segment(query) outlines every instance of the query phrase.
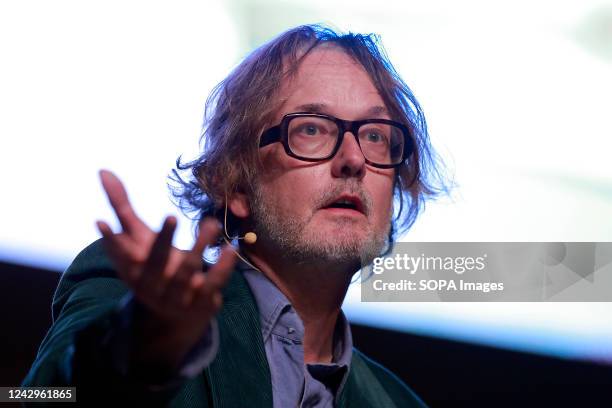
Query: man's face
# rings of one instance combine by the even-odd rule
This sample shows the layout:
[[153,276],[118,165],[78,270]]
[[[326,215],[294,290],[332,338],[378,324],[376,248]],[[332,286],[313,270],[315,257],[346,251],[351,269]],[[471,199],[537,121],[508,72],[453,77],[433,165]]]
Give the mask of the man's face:
[[[261,149],[264,170],[251,201],[255,229],[259,239],[296,261],[365,262],[378,255],[386,242],[390,226],[394,169],[380,169],[368,166],[354,136],[348,131],[339,150],[332,159],[318,162],[305,162],[286,155],[281,143],[274,143]],[[315,49],[303,60],[295,77],[281,85],[280,98],[284,101],[275,118],[274,125],[279,123],[285,114],[312,110],[309,104],[318,106],[317,112],[348,120],[357,120],[371,118],[389,118],[383,101],[365,70],[360,65],[339,49],[326,47]],[[341,198],[347,199],[357,210],[331,204]]]

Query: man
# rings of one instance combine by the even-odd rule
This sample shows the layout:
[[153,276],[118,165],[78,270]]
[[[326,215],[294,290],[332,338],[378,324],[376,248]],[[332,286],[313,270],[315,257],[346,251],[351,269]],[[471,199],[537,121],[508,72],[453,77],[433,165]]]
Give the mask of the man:
[[[191,178],[185,181],[175,169],[173,192],[182,210],[196,211],[200,222],[196,242],[191,251],[180,251],[170,246],[177,219],[168,217],[157,235],[135,215],[119,178],[102,170],[101,181],[124,231],[114,234],[105,222],[97,222],[103,237],[81,252],[63,276],[53,301],[54,322],[23,385],[75,385],[79,401],[93,404],[126,401],[166,406],[383,407],[424,406],[418,397],[394,375],[353,348],[349,325],[340,308],[354,272],[384,251],[397,232],[412,225],[425,196],[436,192],[426,178],[434,169],[424,119],[417,103],[370,36],[340,35],[319,26],[302,26],[287,32],[252,53],[214,91],[207,104],[204,153],[190,164],[177,163],[178,170],[191,170]],[[234,239],[239,241],[239,253],[226,243],[214,265],[201,263],[204,248]],[[401,206],[392,223],[394,192]]]

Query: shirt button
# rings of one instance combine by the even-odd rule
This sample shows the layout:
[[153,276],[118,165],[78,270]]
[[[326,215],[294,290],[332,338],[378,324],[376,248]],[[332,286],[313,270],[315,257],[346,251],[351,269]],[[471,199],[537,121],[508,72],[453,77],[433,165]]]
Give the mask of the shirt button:
[[291,334],[295,332],[295,328],[291,327],[288,328],[288,333]]

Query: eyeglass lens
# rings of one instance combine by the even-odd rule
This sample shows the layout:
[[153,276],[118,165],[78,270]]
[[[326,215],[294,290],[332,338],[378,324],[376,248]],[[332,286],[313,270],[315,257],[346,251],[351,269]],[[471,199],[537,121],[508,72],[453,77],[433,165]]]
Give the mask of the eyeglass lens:
[[[338,125],[334,121],[320,117],[293,117],[288,124],[288,141],[291,151],[298,156],[315,159],[328,157],[334,149],[339,135]],[[401,129],[392,125],[381,123],[366,123],[360,127],[358,133],[359,143],[365,158],[374,163],[381,164],[394,164],[400,162],[403,154],[404,136]]]

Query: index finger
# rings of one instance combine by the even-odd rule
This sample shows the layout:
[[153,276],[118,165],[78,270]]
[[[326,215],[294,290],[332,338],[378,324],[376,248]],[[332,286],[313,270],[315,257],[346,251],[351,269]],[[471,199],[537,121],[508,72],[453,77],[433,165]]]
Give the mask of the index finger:
[[116,175],[109,171],[102,169],[99,174],[102,185],[106,193],[110,203],[115,212],[124,231],[131,235],[137,232],[143,228],[148,228],[135,213],[129,201],[127,193],[122,183]]

